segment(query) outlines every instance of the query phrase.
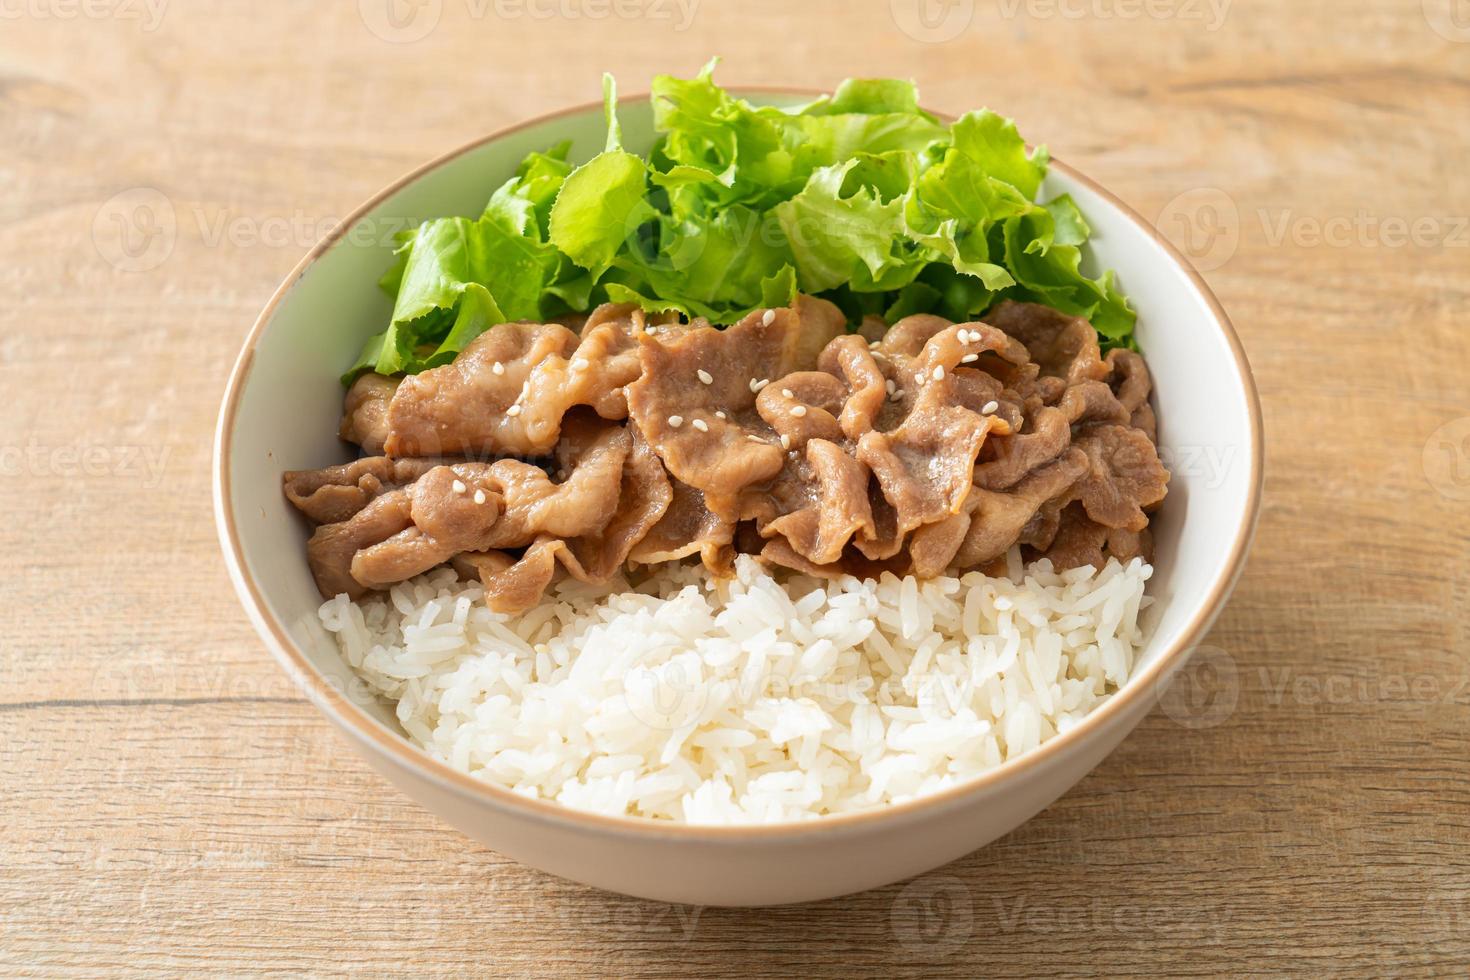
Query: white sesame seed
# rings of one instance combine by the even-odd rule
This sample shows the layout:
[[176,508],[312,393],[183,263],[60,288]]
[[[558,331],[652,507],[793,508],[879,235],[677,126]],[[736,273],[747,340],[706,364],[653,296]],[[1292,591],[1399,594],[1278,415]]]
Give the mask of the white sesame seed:
[[506,409],[506,415],[513,418],[519,416],[521,413],[523,407],[518,404],[514,404]]
[[941,381],[945,376],[945,371],[943,365],[939,366],[936,366],[933,371],[933,377],[935,381]]
[[881,342],[877,340],[874,340],[869,342],[868,346],[870,350],[876,350],[880,346]]
[[657,325],[648,325],[645,329],[645,333],[649,335],[656,335],[658,331]]
[[712,384],[713,379],[709,372],[708,372],[703,369],[697,369],[697,377],[703,384],[707,385]]
[[926,375],[922,373],[917,373],[914,378],[914,382],[921,387],[925,383],[926,379]]
[[505,369],[501,362],[498,361],[493,363],[491,370],[493,374],[499,376],[504,375]]
[[791,445],[791,441],[790,436],[786,434],[782,434],[780,437],[780,442],[783,449],[789,449]]
[[986,403],[982,408],[982,414],[990,414],[996,412],[999,407],[998,401],[992,400]]
[[782,396],[788,399],[795,398],[791,390],[784,387],[781,391]]
[[801,418],[807,415],[807,407],[803,405],[798,404],[791,409],[791,414],[795,417]]
[[487,497],[482,489],[477,489],[474,494],[473,499],[476,505],[482,505],[486,503]]
[[455,480],[452,484],[453,492],[457,494],[464,494],[467,490],[466,484],[460,480]]
[[767,309],[762,316],[762,323],[766,326],[770,326],[774,320],[775,316],[774,310]]
[[692,422],[693,427],[700,432],[708,432],[708,425],[703,419],[695,418]]
[[753,390],[758,392],[770,383],[770,379],[762,379],[753,383]]
[[753,392],[759,391],[759,387],[756,379],[752,378],[748,383],[749,389]]
[[760,444],[764,444],[764,440],[757,436],[753,434],[747,434],[747,440],[754,443]]
[[671,415],[668,419],[668,424],[673,428],[678,428],[682,425],[684,420],[682,416],[678,415]]
[[903,389],[896,389],[890,396],[891,401],[897,401],[901,400],[905,393]]
[[727,416],[725,412],[717,410],[714,414],[718,418],[722,420],[726,420]]
[[887,379],[885,385],[886,391],[891,395],[896,389],[896,383],[891,379]]
[[974,334],[967,329],[962,329],[959,331],[958,338],[962,344],[967,344],[972,343],[976,339]]
[[576,371],[581,371],[585,370],[590,366],[590,362],[585,357],[576,357],[571,363],[571,370]]
[[979,360],[979,355],[974,353],[970,353],[961,358],[961,363],[973,363]]

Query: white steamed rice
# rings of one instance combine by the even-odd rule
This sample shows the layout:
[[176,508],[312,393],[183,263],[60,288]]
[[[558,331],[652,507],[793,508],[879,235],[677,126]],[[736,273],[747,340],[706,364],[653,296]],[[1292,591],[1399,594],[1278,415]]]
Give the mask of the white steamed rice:
[[797,575],[773,577],[747,556],[739,558],[734,580],[713,580],[690,564],[663,565],[600,590],[569,580],[554,586],[540,606],[514,619],[486,609],[480,587],[443,568],[393,587],[388,596],[354,603],[342,595],[322,605],[320,615],[350,664],[375,692],[397,702],[397,718],[413,741],[457,769],[524,794],[587,810],[705,824],[763,823],[869,808],[944,789],[1017,757],[1079,721],[1125,682],[1144,637],[1137,621],[1151,567],[1141,561],[1054,573],[1046,561],[1022,570],[1013,555],[1010,579],[970,573],[958,578],[821,581]]

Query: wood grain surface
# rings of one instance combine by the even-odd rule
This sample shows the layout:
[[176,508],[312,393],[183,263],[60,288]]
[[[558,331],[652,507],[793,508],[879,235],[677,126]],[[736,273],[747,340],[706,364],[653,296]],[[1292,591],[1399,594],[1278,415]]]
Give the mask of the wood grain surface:
[[[757,0],[391,0],[243,3],[166,0],[0,0],[0,908],[0,972],[7,975],[424,973],[571,976],[1202,975],[1270,972],[1463,975],[1470,958],[1470,252],[1470,15],[1457,0],[981,0]],[[998,843],[916,881],[818,905],[751,911],[668,907],[604,894],[520,867],[453,832],[371,773],[271,662],[236,602],[215,544],[208,476],[211,432],[226,375],[257,310],[309,246],[356,203],[418,162],[522,117],[595,98],[605,68],[637,91],[658,71],[691,72],[717,52],[725,82],[830,86],[849,74],[914,76],[931,106],[955,112],[987,103],[1116,192],[1193,252],[1237,324],[1260,381],[1269,440],[1265,508],[1250,565],[1184,689],[1063,800]]]

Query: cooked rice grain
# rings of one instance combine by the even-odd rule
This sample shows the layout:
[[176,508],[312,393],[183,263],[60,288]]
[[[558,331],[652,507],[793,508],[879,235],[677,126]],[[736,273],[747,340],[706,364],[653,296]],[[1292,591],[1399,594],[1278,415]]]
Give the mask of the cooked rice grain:
[[1138,621],[1151,568],[1141,561],[1054,573],[1046,561],[1024,569],[1012,558],[1014,581],[973,572],[958,578],[821,581],[797,575],[774,577],[749,557],[740,557],[732,580],[711,580],[695,565],[664,565],[604,589],[564,580],[535,609],[514,619],[487,610],[480,587],[443,568],[393,587],[388,595],[354,603],[342,595],[323,604],[319,614],[349,663],[376,693],[397,702],[397,718],[413,741],[454,767],[520,793],[587,810],[705,824],[766,823],[859,810],[942,790],[1017,757],[1079,721],[1126,681],[1143,638]]

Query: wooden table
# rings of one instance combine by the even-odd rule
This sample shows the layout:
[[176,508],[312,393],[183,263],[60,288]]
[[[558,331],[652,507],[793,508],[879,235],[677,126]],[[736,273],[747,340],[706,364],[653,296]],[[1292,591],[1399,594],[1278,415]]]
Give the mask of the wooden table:
[[[1470,959],[1470,264],[1470,24],[1442,0],[1071,0],[936,0],[921,19],[913,2],[641,0],[421,0],[390,21],[382,1],[280,4],[18,0],[0,5],[0,650],[0,973],[480,972],[588,976],[1300,972],[1459,973]],[[1269,438],[1267,492],[1256,551],[1193,681],[1232,707],[1193,725],[1159,709],[1099,769],[1046,812],[996,844],[916,881],[821,905],[757,911],[669,908],[553,880],[468,842],[372,775],[273,664],[236,603],[217,550],[207,475],[212,427],[225,376],[257,310],[314,239],[364,197],[425,158],[531,114],[595,98],[604,68],[636,91],[657,71],[691,72],[720,51],[725,82],[830,86],[847,74],[913,75],[937,109],[994,105],[1190,246],[1237,323],[1260,380]]]

